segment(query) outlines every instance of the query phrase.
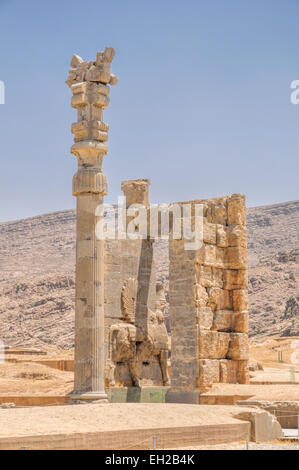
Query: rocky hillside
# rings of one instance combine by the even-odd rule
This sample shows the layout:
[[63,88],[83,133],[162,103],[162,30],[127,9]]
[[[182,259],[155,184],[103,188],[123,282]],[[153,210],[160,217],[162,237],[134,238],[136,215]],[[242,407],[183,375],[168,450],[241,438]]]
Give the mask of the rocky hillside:
[[[67,210],[0,224],[0,338],[8,345],[37,346],[39,347],[53,345],[63,348],[73,347],[74,327],[74,273],[75,251],[75,211]],[[299,200],[285,203],[248,209],[249,285],[251,335],[283,333],[288,334],[299,333],[299,315],[283,317],[286,303],[291,296],[299,302],[299,232]],[[155,255],[159,278],[164,281],[167,288],[168,270],[167,241],[158,241],[155,247]]]

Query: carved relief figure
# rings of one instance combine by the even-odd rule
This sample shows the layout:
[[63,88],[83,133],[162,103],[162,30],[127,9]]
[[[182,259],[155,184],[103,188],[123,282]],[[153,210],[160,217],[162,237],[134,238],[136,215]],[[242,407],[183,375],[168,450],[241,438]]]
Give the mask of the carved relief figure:
[[[148,311],[148,333],[144,334],[135,324],[136,302],[138,287],[138,280],[130,278],[125,282],[121,293],[123,320],[116,324],[111,326],[109,336],[109,355],[108,359],[109,375],[109,382],[110,386],[115,386],[115,371],[118,363],[127,363],[133,386],[140,387],[141,372],[142,364],[155,356],[158,360],[161,371],[163,385],[169,385],[167,364],[168,356],[168,337],[166,327],[164,321],[164,312],[166,305],[164,289],[161,284],[157,284],[156,289],[156,312]],[[143,341],[137,341],[138,338],[143,338]]]
[[150,309],[148,312],[149,316],[148,323],[148,333],[144,341],[137,346],[137,360],[138,365],[154,356],[158,358],[162,376],[163,385],[169,385],[168,368],[168,336],[164,318],[164,313],[166,306],[166,300],[164,288],[162,284],[157,283],[156,288],[156,311],[152,312]]
[[138,281],[130,277],[125,283],[122,289],[121,296],[122,311],[123,315],[122,322],[111,326],[109,336],[109,355],[108,359],[109,363],[109,382],[111,386],[115,386],[115,370],[118,362],[123,362],[128,364],[133,386],[139,386],[139,379],[137,374],[136,351],[136,331],[135,320],[136,302],[138,287]]

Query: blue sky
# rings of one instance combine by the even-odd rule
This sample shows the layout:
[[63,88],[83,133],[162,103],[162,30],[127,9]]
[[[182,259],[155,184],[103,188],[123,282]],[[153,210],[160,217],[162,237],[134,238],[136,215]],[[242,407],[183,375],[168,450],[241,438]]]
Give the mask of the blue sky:
[[76,119],[76,112],[70,106],[70,92],[65,83],[72,53],[77,53],[87,60],[94,60],[97,52],[109,44],[117,50],[112,69],[119,78],[118,86],[112,88],[110,105],[103,117],[109,125],[109,154],[105,157],[103,168],[108,177],[109,187],[107,202],[115,202],[120,192],[121,180],[142,177],[151,178],[151,202],[162,202],[219,196],[236,192],[246,193],[248,206],[269,204],[298,198],[299,107],[290,103],[290,83],[299,77],[299,0],[146,0],[84,0],[53,0],[49,1],[25,0],[0,0],[0,78],[6,85],[6,103],[0,106],[0,153],[1,159],[0,182],[0,221],[9,220],[74,207],[75,201],[71,194],[71,180],[76,168],[76,159],[69,152],[72,141],[70,126]]

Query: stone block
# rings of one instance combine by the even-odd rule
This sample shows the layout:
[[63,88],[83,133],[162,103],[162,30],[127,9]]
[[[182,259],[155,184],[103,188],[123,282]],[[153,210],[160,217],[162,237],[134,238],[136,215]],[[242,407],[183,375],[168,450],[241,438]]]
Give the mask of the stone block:
[[228,227],[227,232],[227,246],[232,247],[241,246],[245,248],[247,247],[247,235],[246,226],[238,225],[236,226],[232,226]]
[[218,383],[220,375],[219,374],[219,361],[215,359],[202,359],[198,361],[199,363],[199,372],[198,385],[199,389],[201,389],[209,386],[214,383]]
[[227,203],[228,217],[228,225],[245,225],[246,223],[246,215],[245,196],[240,194],[234,194],[228,199]]
[[212,244],[216,244],[216,224],[214,224],[207,222],[205,218],[203,220],[203,241],[206,243]]
[[199,264],[203,264],[206,266],[210,266],[216,268],[224,268],[226,261],[226,249],[209,244],[204,244],[197,252],[195,256],[195,262]]
[[99,82],[107,84],[109,83],[110,79],[111,70],[110,63],[105,63],[105,62],[99,66],[95,65],[94,65],[90,67],[86,74],[86,80],[88,81],[95,82]]
[[[197,309],[201,309],[206,307],[209,297],[207,291],[207,289],[199,284],[195,284],[194,288],[195,290],[194,294],[195,300],[195,304]],[[186,295],[183,294],[185,298]]]
[[215,287],[210,287],[212,288],[207,288],[207,292],[209,297],[208,300],[208,305],[212,307],[213,310],[228,310],[232,309],[232,299],[230,291]]
[[235,360],[243,360],[247,361],[249,358],[248,335],[245,333],[230,333],[230,339],[229,346],[227,354],[227,358]]
[[198,325],[200,329],[211,329],[211,328],[213,324],[213,317],[214,315],[212,309],[208,307],[203,307],[198,310]]
[[247,360],[243,360],[245,361],[237,361],[238,365],[238,374],[237,379],[238,377],[238,383],[243,384],[248,384],[250,383],[249,364]]
[[219,381],[222,383],[238,383],[238,361],[234,361],[225,359],[221,359],[219,362]]
[[232,329],[234,332],[247,333],[248,333],[248,311],[243,311],[239,312],[234,312],[232,318]]
[[196,263],[200,264],[211,265],[215,265],[216,263],[216,245],[204,244],[197,252],[195,257]]
[[216,262],[214,266],[212,267],[219,268],[225,268],[226,262],[226,249],[221,247],[216,246]]
[[222,197],[222,200],[218,200],[214,206],[213,209],[213,217],[215,224],[227,225],[228,215],[226,203],[226,199]]
[[213,330],[230,332],[232,329],[232,318],[233,312],[230,310],[217,310],[214,314],[214,316],[212,328]]
[[214,287],[223,288],[223,268],[211,267],[212,271],[212,283]]
[[81,64],[83,63],[83,59],[79,56],[80,55],[74,54],[72,57],[70,65],[71,65],[71,67],[75,68]]
[[206,359],[214,359],[225,358],[227,354],[230,340],[230,334],[216,331],[204,330],[199,329],[198,337],[199,358]]
[[241,412],[235,415],[235,419],[236,418],[240,420],[249,421],[251,424],[251,431],[250,440],[260,443],[265,442],[270,442],[283,437],[284,435],[280,425],[275,416],[264,410],[258,409],[253,410]]
[[226,269],[247,269],[247,252],[246,248],[239,246],[235,247],[230,247],[226,248],[226,252],[225,265]]
[[236,269],[233,270],[231,269],[227,270],[223,270],[223,288],[229,290],[240,289],[244,289],[247,287],[248,281],[248,275],[247,270],[243,269],[242,270]]
[[200,284],[204,287],[217,287],[222,288],[223,286],[223,270],[220,268],[215,268],[211,266],[207,266],[198,264],[196,262],[195,267],[196,282]]
[[220,247],[224,248],[228,247],[228,241],[227,228],[222,225],[217,224],[216,238],[216,242],[218,247]]
[[108,140],[108,130],[109,126],[104,123],[100,121],[80,121],[72,124],[72,132],[75,136],[75,142],[82,140],[89,140],[87,139],[98,140],[104,142]]
[[247,311],[248,309],[248,291],[245,289],[237,289],[232,291],[233,306],[233,310],[237,312],[240,311]]

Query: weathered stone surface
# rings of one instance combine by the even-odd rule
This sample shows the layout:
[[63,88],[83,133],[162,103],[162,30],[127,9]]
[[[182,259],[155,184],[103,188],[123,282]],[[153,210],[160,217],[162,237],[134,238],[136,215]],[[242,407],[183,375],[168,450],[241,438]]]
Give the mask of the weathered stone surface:
[[224,248],[228,247],[228,240],[227,227],[218,224],[217,227],[217,246],[220,247]]
[[206,288],[197,283],[194,287],[195,291],[194,294],[195,304],[197,309],[203,309],[207,307],[209,298]]
[[114,49],[110,47],[107,47],[104,52],[98,52],[97,54],[96,61],[90,61],[84,62],[82,58],[77,55],[73,55],[71,62],[71,68],[69,72],[68,78],[66,82],[69,87],[77,83],[84,82],[100,82],[106,84],[114,85],[117,83],[117,79],[114,74],[111,74],[111,62],[114,56]]
[[248,282],[248,277],[247,270],[243,269],[242,270],[234,269],[227,269],[223,271],[223,288],[229,290],[239,289],[243,289],[247,288]]
[[223,383],[237,383],[238,381],[238,361],[229,360],[225,359],[221,359],[219,362],[219,381]]
[[247,246],[247,239],[246,226],[242,225],[239,225],[235,226],[231,226],[227,228],[227,246],[231,247],[235,247],[240,246],[246,248]]
[[108,132],[109,126],[103,122],[94,120],[95,121],[82,121],[72,124],[72,132],[75,136],[75,142],[82,140],[86,140],[90,139],[104,142],[108,140]]
[[226,269],[247,269],[247,251],[245,247],[237,246],[235,247],[228,247],[226,250],[225,265]]
[[248,337],[246,333],[230,333],[230,337],[229,346],[227,354],[227,358],[235,360],[239,360],[246,361],[249,359]]
[[231,225],[245,225],[246,223],[246,217],[245,198],[243,195],[237,194],[233,194],[228,200],[227,204],[228,206],[228,224]]
[[236,414],[235,418],[251,422],[251,440],[257,442],[270,442],[283,437],[283,433],[280,425],[275,416],[266,411],[260,409],[256,409],[252,411],[246,411]]
[[195,263],[195,270],[196,280],[201,286],[206,287],[215,287],[222,288],[223,286],[223,271],[221,268],[217,268],[210,266],[206,266],[199,264]]
[[83,63],[83,59],[78,55],[74,54],[72,57],[70,65],[74,68],[78,66],[82,63]]
[[199,264],[204,264],[208,266],[211,265],[215,265],[216,263],[216,251],[217,247],[214,245],[206,244],[205,243],[197,253],[196,256],[196,262]]
[[217,198],[219,199],[215,201],[215,205],[212,208],[213,219],[214,223],[224,225],[227,225],[228,215],[226,203],[226,198]]
[[216,268],[224,268],[226,265],[226,252],[224,248],[209,244],[204,244],[201,249],[197,251],[196,257],[196,261],[198,264],[202,264],[206,266],[210,266]]
[[130,205],[139,204],[148,207],[149,203],[149,192],[148,194],[149,180],[147,179],[138,179],[132,180],[122,181],[121,188],[126,198],[126,204],[128,208]]
[[214,316],[212,328],[213,330],[230,332],[231,330],[232,332],[232,320],[233,312],[230,310],[217,310],[214,314]]
[[219,362],[218,360],[208,359],[200,359],[199,362],[199,374],[198,387],[199,387],[201,391],[203,391],[213,383],[216,383],[220,381],[220,377]]
[[208,305],[212,307],[213,310],[225,310],[232,309],[232,301],[231,292],[227,290],[222,289],[215,287],[210,287],[212,288],[207,288],[208,298]]
[[241,312],[234,312],[232,316],[232,330],[235,332],[246,333],[247,335],[248,331],[248,311],[243,311]]
[[239,311],[247,311],[248,309],[248,291],[244,289],[238,289],[232,291],[233,307],[234,311],[238,312]]
[[200,307],[198,311],[198,325],[200,329],[206,329],[210,330],[212,328],[214,315],[212,309],[209,307]]
[[250,382],[249,365],[248,360],[241,360],[236,362],[238,362],[238,383],[243,384],[249,384]]
[[207,222],[206,218],[204,218],[203,221],[203,240],[205,243],[212,244],[216,244],[216,230],[217,226],[218,225]]
[[[236,194],[228,197],[205,200],[189,201],[179,204],[202,204],[204,217],[203,228],[203,246],[195,252],[184,252],[184,241],[170,243],[170,308],[173,316],[172,341],[172,388],[177,390],[185,388],[189,390],[197,386],[200,391],[205,389],[218,379],[218,371],[220,381],[231,383],[248,383],[248,343],[247,339],[248,321],[246,293],[247,285],[247,263],[245,201],[244,196]],[[186,366],[190,369],[190,380],[186,379]],[[188,337],[181,335],[182,330],[187,333]],[[213,321],[211,325],[212,316],[213,311]]]
[[225,358],[227,354],[230,340],[230,334],[216,331],[203,330],[199,330],[198,336],[199,340],[199,358],[214,359]]
[[298,427],[298,426],[299,401],[279,401],[255,400],[249,399],[247,400],[240,400],[237,404],[248,407],[258,407],[269,412],[270,413],[275,416],[276,415],[279,422],[282,428],[289,429],[293,429]]
[[106,367],[106,380],[109,387],[117,385],[125,386],[156,385],[169,385],[168,370],[168,336],[164,321],[164,312],[166,305],[165,295],[163,285],[157,284],[156,288],[156,312],[148,310],[146,316],[147,322],[147,326],[146,330],[142,330],[138,324],[137,311],[138,283],[137,279],[129,278],[125,283],[121,292],[122,304],[122,321],[118,323],[114,323],[110,326],[108,342],[108,355]]

